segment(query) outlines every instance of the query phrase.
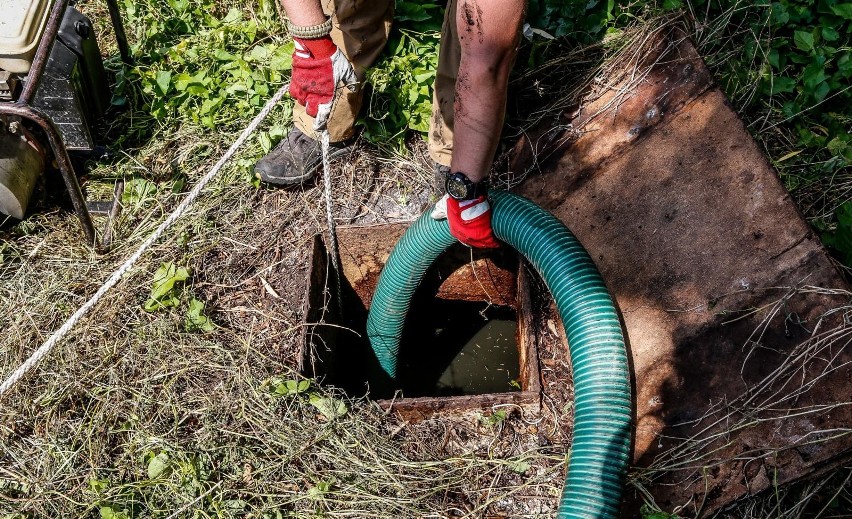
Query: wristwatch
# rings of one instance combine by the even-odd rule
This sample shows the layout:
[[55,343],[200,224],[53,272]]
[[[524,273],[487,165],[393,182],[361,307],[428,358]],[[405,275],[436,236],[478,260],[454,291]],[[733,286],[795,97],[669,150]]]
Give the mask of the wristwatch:
[[445,188],[448,195],[458,201],[471,200],[488,193],[488,179],[483,179],[482,181],[474,183],[462,172],[448,173],[445,182]]

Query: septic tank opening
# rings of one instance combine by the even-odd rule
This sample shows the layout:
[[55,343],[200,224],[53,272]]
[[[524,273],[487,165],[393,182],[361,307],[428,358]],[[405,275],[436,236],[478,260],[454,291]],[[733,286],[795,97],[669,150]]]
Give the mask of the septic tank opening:
[[483,407],[497,403],[538,404],[540,388],[535,335],[532,330],[527,282],[516,252],[508,248],[491,251],[473,250],[460,245],[449,248],[427,272],[416,292],[408,313],[400,346],[398,384],[392,385],[379,367],[366,335],[366,318],[381,269],[407,226],[400,223],[366,227],[343,227],[338,229],[342,276],[339,292],[322,238],[316,236],[312,253],[305,313],[305,328],[301,365],[304,374],[343,389],[355,397],[369,392],[370,398],[391,399],[382,403],[404,413],[424,416],[439,409]]
[[519,373],[519,356],[517,338],[517,314],[512,306],[495,306],[482,302],[435,298],[430,298],[425,294],[417,293],[412,306],[413,318],[407,320],[400,353],[399,386],[405,396],[440,396],[485,394],[520,390]]

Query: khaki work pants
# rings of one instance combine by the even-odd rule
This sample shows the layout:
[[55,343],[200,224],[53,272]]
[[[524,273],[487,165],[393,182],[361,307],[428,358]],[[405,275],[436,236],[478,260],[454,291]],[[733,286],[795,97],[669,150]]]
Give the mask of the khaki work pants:
[[[363,83],[367,70],[375,61],[386,44],[391,27],[394,0],[322,0],[323,10],[333,19],[332,39],[353,65],[359,82]],[[429,151],[432,158],[439,163],[449,167],[452,155],[453,115],[455,85],[460,59],[460,50],[455,20],[455,0],[449,0],[442,30],[439,61],[434,88],[433,103],[429,134]],[[363,101],[363,88],[353,92],[341,87],[336,95],[327,126],[330,142],[338,142],[353,136],[353,128]],[[305,108],[297,103],[294,107],[294,124],[306,134],[316,139],[320,138],[313,129],[313,118],[305,113]]]

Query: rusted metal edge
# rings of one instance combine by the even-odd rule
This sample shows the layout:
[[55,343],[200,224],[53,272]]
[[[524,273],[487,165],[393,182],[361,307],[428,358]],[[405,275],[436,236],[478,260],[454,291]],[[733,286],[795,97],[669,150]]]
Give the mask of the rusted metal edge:
[[517,342],[519,353],[521,385],[524,391],[540,395],[542,388],[539,363],[538,346],[538,337],[535,331],[534,313],[532,303],[531,285],[528,272],[523,259],[519,259],[517,278],[517,299],[516,312],[518,319],[518,338]]
[[45,133],[47,137],[59,170],[62,176],[75,211],[82,226],[88,244],[98,250],[100,249],[91,215],[88,209],[67,150],[63,142],[58,130],[52,120],[40,111],[35,108],[19,102],[13,103],[0,103],[0,114],[10,115],[20,117],[31,121],[40,127]]
[[421,397],[380,400],[376,402],[382,409],[396,414],[403,419],[410,422],[422,421],[440,412],[453,412],[488,409],[500,405],[520,406],[524,411],[538,413],[540,409],[540,393],[533,391],[520,391],[520,392],[442,397]]

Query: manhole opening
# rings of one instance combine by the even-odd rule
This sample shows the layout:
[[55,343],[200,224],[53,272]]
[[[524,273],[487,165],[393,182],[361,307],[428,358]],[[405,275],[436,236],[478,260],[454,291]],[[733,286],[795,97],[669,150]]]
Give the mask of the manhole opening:
[[400,349],[398,385],[392,385],[382,373],[370,347],[365,328],[369,307],[381,270],[395,244],[407,227],[401,223],[367,227],[343,227],[338,229],[342,271],[340,291],[337,286],[322,238],[318,236],[314,239],[305,312],[305,329],[301,361],[302,373],[344,390],[354,396],[369,395],[403,412],[411,411],[425,415],[444,408],[476,408],[501,403],[538,405],[540,387],[535,336],[531,324],[528,283],[517,253],[509,248],[492,251],[473,251],[460,245],[445,252],[427,272],[413,299],[406,321]]
[[401,343],[399,375],[400,388],[405,396],[443,396],[497,393],[520,390],[520,366],[517,336],[517,314],[512,306],[494,306],[482,301],[467,301],[432,297],[420,291],[415,297]]

